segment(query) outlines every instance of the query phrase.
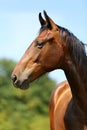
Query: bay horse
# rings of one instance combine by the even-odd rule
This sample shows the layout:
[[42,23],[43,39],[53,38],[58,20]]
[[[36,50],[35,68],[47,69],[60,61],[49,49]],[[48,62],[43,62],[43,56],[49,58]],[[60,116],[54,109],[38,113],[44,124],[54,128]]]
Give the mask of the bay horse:
[[51,130],[87,130],[87,78],[87,58],[84,44],[73,34],[67,29],[58,25],[47,15],[46,11],[44,11],[44,16],[45,18],[42,17],[41,13],[39,13],[39,19],[41,26],[40,30],[38,35],[26,51],[25,53],[13,70],[11,77],[13,81],[14,86],[18,88],[25,89],[29,88],[29,84],[42,75],[46,73],[56,69],[60,69],[64,70],[67,80],[67,81],[60,83],[53,91],[51,95],[50,105],[49,109],[50,113],[50,124]]

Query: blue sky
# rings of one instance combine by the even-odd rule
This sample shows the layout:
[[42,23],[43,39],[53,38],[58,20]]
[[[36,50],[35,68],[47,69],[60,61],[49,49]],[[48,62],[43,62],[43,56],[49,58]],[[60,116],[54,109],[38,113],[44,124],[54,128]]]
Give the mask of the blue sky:
[[[51,1],[43,0],[45,1],[39,0],[31,0],[33,1],[25,0],[0,0],[0,58],[4,58],[3,57],[12,59],[18,61],[21,57],[25,51],[26,49],[34,39],[37,36],[40,25],[38,19],[38,14],[39,12],[43,12],[43,10],[46,10],[48,14],[57,24],[67,28],[72,32],[81,40],[86,43],[87,43],[87,0],[71,0],[73,1],[67,0],[55,0]],[[65,78],[63,74],[62,75],[60,71],[58,71],[50,74],[51,76],[52,77],[58,81],[64,80]]]

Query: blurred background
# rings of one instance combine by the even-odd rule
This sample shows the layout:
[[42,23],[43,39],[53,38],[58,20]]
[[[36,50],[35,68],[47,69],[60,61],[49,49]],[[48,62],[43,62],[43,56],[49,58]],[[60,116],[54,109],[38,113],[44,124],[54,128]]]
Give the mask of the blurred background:
[[38,18],[39,11],[43,13],[43,10],[46,10],[48,14],[55,22],[57,24],[66,28],[67,28],[76,35],[79,39],[85,43],[87,43],[87,10],[87,1],[85,0],[72,0],[74,1],[66,0],[68,1],[64,0],[58,1],[60,0],[49,1],[43,0],[45,1],[38,0],[34,1],[34,0],[31,1],[27,0],[0,0],[0,130],[48,130],[50,129],[49,124],[49,119],[48,106],[50,98],[50,95],[54,87],[57,83],[62,81],[66,79],[65,75],[64,74],[60,69],[45,75],[33,83],[32,83],[30,88],[29,89],[25,91],[14,88],[11,82],[10,76],[12,71],[14,67],[30,44],[38,34],[38,32],[40,28],[40,24]]

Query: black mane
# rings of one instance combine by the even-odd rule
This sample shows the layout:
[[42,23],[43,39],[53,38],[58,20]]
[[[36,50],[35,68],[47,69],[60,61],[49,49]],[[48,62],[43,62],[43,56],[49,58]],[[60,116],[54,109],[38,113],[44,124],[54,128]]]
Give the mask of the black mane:
[[67,47],[72,58],[73,59],[75,60],[73,61],[79,65],[82,65],[86,63],[86,67],[87,65],[87,58],[85,48],[85,44],[79,40],[76,36],[67,29],[59,26],[57,25],[59,30],[62,35],[63,35],[63,34],[65,31],[66,36],[64,36],[66,37],[62,36],[62,38],[65,38],[67,44]]

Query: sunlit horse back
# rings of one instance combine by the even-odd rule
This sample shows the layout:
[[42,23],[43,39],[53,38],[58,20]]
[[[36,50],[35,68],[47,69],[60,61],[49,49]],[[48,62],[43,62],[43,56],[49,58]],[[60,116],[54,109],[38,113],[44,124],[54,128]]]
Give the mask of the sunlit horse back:
[[[50,112],[51,130],[87,130],[87,78],[87,58],[84,45],[79,39],[66,29],[55,24],[53,20],[49,17],[45,11],[44,12],[45,20],[41,15],[41,13],[39,13],[39,19],[41,26],[39,33],[39,34],[36,38],[31,44],[29,48],[28,48],[23,56],[15,67],[11,77],[13,81],[14,86],[22,89],[26,89],[28,88],[30,83],[39,77],[47,72],[49,72],[56,69],[63,69],[64,71],[69,84],[66,82],[59,84],[57,88],[53,91],[50,102]],[[69,87],[70,84],[70,89]]]

